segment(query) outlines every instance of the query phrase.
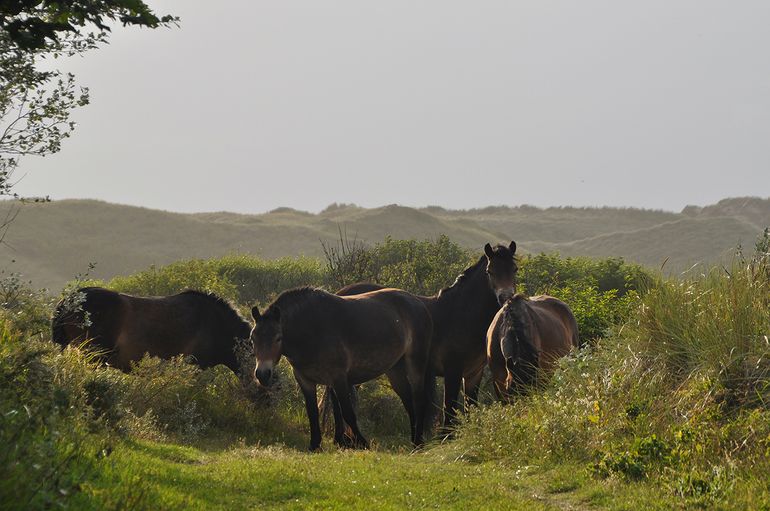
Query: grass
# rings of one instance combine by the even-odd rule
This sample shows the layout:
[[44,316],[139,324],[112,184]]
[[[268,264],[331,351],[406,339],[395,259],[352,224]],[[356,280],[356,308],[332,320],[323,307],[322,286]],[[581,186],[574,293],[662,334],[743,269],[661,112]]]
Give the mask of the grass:
[[[539,256],[522,261],[522,278],[530,293],[544,288],[561,293],[578,310],[582,328],[594,328],[596,335],[582,351],[563,359],[551,380],[507,406],[486,400],[463,417],[451,440],[434,442],[414,454],[407,444],[406,415],[393,393],[379,380],[367,383],[359,393],[359,423],[374,447],[368,452],[337,450],[327,433],[321,454],[307,454],[308,428],[302,401],[285,363],[279,365],[279,384],[271,394],[259,393],[222,367],[203,371],[180,360],[145,359],[128,375],[96,363],[90,355],[74,347],[59,352],[41,331],[50,307],[45,296],[29,291],[14,276],[0,290],[0,444],[9,447],[0,451],[0,508],[17,509],[331,509],[770,509],[770,231],[766,231],[752,256],[737,255],[732,266],[705,268],[676,279],[653,278],[618,260],[596,261]],[[206,271],[190,272],[189,279],[215,275],[227,285],[234,274],[248,284],[237,293],[270,293],[262,278],[275,270],[245,259],[246,271],[238,271],[237,259],[209,262]],[[126,279],[123,283],[142,286],[182,285],[186,266],[179,264],[165,278],[165,270]],[[394,249],[395,278],[416,274],[409,266],[423,260],[396,257],[401,251],[422,254],[427,246],[401,242],[384,246]],[[449,261],[464,255],[448,249]],[[436,271],[435,285],[448,276]]]
[[528,466],[520,467],[509,464],[450,461],[443,458],[440,446],[421,453],[378,451],[336,451],[308,454],[283,446],[255,447],[238,446],[228,449],[209,451],[197,448],[141,441],[124,443],[108,458],[95,481],[90,482],[72,503],[76,509],[107,509],[118,499],[133,500],[134,508],[189,509],[362,509],[512,509],[517,510],[586,509],[597,506],[614,509],[669,509],[670,501],[653,487],[641,485],[635,487],[591,479],[584,468],[576,465]]

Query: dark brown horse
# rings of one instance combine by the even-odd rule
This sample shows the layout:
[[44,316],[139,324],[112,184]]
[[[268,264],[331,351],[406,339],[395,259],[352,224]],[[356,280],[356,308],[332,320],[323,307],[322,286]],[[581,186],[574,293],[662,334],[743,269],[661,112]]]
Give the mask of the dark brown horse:
[[90,345],[103,352],[106,362],[124,371],[130,370],[131,362],[140,360],[146,354],[163,358],[170,358],[181,354],[192,356],[195,362],[204,368],[223,363],[235,372],[239,369],[234,347],[237,339],[248,339],[251,326],[223,298],[197,291],[187,291],[167,297],[137,297],[97,287],[80,288],[75,294],[80,300],[64,299],[57,306],[52,321],[52,339],[63,346],[88,340]]
[[251,335],[256,355],[255,377],[261,385],[271,385],[273,369],[283,355],[289,361],[304,397],[311,430],[310,451],[320,447],[321,435],[316,389],[319,384],[331,387],[335,413],[335,442],[346,445],[342,430],[344,420],[352,430],[354,447],[367,447],[368,443],[358,428],[350,393],[351,387],[386,374],[405,407],[410,419],[412,441],[416,446],[422,443],[424,410],[426,406],[425,375],[432,332],[431,316],[421,301],[401,290],[389,289],[347,297],[341,297],[315,288],[300,288],[282,293],[261,315],[255,306],[251,311],[256,323]]
[[496,393],[501,400],[524,391],[527,387],[536,384],[538,376],[547,376],[553,372],[557,361],[579,345],[578,325],[572,312],[565,303],[551,296],[543,295],[528,298],[518,294],[509,300],[497,314],[489,328],[487,338],[487,355]]
[[[518,269],[515,259],[516,243],[512,241],[508,246],[500,245],[493,247],[488,243],[484,248],[485,254],[473,265],[460,274],[453,285],[432,296],[419,298],[427,307],[433,319],[434,333],[431,345],[429,372],[431,377],[444,376],[444,427],[451,425],[460,404],[459,399],[460,390],[462,385],[469,401],[476,401],[480,382],[486,362],[486,333],[490,323],[504,301],[514,293],[516,273]],[[342,288],[338,293],[346,296],[383,288],[377,284],[360,283]]]

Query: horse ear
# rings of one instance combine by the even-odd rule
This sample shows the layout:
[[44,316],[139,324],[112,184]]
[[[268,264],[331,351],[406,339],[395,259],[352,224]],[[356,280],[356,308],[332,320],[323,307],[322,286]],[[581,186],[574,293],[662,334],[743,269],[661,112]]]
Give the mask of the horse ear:
[[512,240],[510,243],[509,248],[512,254],[515,254],[517,246],[515,241]]
[[259,310],[257,306],[253,306],[251,310],[252,317],[253,317],[255,321],[258,321],[260,318],[260,314]]
[[490,244],[488,243],[486,243],[484,247],[484,251],[486,255],[488,258],[492,258],[494,254],[494,253]]

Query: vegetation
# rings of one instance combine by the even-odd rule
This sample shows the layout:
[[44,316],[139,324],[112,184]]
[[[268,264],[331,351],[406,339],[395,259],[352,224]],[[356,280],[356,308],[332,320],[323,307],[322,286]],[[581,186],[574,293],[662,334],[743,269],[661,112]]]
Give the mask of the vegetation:
[[[770,504],[767,474],[770,470],[770,363],[770,292],[770,233],[766,231],[752,255],[738,255],[731,267],[705,269],[675,280],[661,278],[620,260],[595,260],[544,255],[521,258],[521,287],[529,293],[549,292],[586,311],[579,320],[593,342],[563,361],[551,381],[510,405],[482,404],[461,421],[454,438],[410,455],[405,414],[394,394],[378,381],[363,387],[359,396],[361,426],[375,440],[372,452],[340,451],[326,437],[321,455],[304,454],[307,426],[302,400],[283,362],[278,387],[270,393],[259,392],[222,367],[202,371],[182,360],[143,359],[129,375],[98,364],[88,352],[72,347],[61,351],[49,342],[46,325],[52,304],[46,293],[33,292],[15,275],[4,279],[0,294],[0,444],[9,447],[0,452],[0,503],[7,509],[69,508],[74,509],[226,509],[256,505],[303,509],[426,507],[540,509],[589,506],[613,509],[727,508],[766,509]],[[169,292],[192,285],[210,285],[240,305],[269,300],[281,287],[305,280],[332,287],[340,283],[328,267],[344,263],[344,256],[324,263],[311,259],[267,261],[241,256],[181,262],[110,282],[132,292]],[[366,274],[428,293],[450,284],[460,269],[476,258],[447,239],[413,243],[389,239],[359,252]],[[248,347],[243,346],[244,375],[250,371]]]
[[448,453],[476,461],[500,460],[524,465],[536,462],[581,464],[593,478],[661,487],[670,498],[683,506],[767,509],[770,503],[768,448],[770,440],[770,365],[767,361],[770,351],[770,292],[768,240],[767,229],[750,260],[739,254],[730,268],[711,268],[682,280],[662,280],[652,286],[623,328],[562,362],[560,369],[548,386],[508,407],[495,405],[478,409],[467,417]]

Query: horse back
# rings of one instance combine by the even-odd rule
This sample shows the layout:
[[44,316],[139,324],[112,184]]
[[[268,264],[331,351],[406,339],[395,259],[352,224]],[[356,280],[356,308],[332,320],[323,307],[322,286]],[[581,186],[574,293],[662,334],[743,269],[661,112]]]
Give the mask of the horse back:
[[[407,333],[416,339],[415,342],[429,342],[433,328],[432,319],[427,307],[420,298],[405,291],[393,288],[381,288],[375,290],[343,297],[346,303],[363,310],[367,310],[367,314],[362,314],[359,318],[368,323],[370,321],[379,323],[392,322]],[[423,341],[426,336],[428,341]]]
[[569,352],[572,347],[578,347],[578,334],[577,323],[573,313],[567,304],[557,298],[546,295],[540,295],[531,298],[525,302],[530,318],[534,340],[538,351],[549,356],[549,358],[554,359],[562,356]]

